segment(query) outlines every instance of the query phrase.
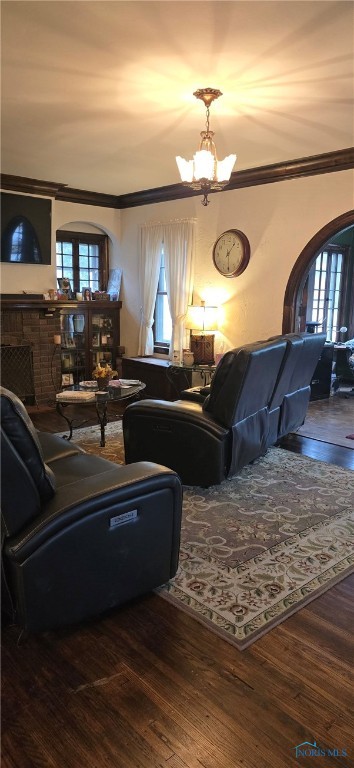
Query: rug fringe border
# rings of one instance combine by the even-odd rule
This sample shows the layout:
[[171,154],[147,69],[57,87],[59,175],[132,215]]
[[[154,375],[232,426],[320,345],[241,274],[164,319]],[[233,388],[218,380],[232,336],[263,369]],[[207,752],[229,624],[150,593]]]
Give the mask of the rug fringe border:
[[187,605],[177,598],[164,586],[158,588],[154,590],[157,595],[192,617],[196,621],[204,626],[214,634],[225,640],[239,651],[246,650],[256,642],[311,602],[324,594],[330,589],[354,573],[354,566],[350,566],[341,573],[334,576],[327,583],[316,589],[313,593],[306,596],[275,618],[267,623],[267,625],[258,630],[254,630],[248,637],[240,640],[232,636],[225,630],[221,627],[219,627],[201,613],[195,608]]

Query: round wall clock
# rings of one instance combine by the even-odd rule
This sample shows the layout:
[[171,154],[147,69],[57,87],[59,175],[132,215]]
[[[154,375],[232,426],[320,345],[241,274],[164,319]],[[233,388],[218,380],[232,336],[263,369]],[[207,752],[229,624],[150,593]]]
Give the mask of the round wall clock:
[[248,264],[250,256],[250,245],[248,240],[244,233],[235,229],[230,229],[221,234],[217,239],[213,247],[213,261],[216,268],[223,276],[231,278],[240,275],[246,268]]

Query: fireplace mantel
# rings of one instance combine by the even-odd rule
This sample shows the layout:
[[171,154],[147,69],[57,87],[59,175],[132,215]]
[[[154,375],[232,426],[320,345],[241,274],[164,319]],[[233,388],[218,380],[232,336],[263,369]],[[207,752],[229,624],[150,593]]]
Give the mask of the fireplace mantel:
[[83,309],[88,307],[93,309],[102,310],[117,308],[121,308],[122,304],[120,301],[97,300],[93,301],[61,300],[50,300],[27,298],[19,294],[18,298],[2,298],[0,295],[1,308],[4,310],[42,310],[51,312],[58,311],[63,308],[71,308],[76,309],[82,307]]

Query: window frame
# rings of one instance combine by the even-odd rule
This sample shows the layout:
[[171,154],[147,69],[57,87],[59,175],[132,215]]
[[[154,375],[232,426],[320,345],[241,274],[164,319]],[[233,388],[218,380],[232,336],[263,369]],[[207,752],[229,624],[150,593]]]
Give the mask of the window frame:
[[167,343],[163,341],[156,339],[156,330],[157,328],[155,320],[158,298],[160,296],[164,296],[168,297],[167,289],[163,290],[160,289],[161,279],[161,271],[165,269],[164,259],[164,255],[163,244],[161,248],[160,263],[159,276],[156,294],[154,309],[154,319],[152,329],[153,333],[154,347],[154,354],[157,354],[167,356],[169,352],[171,340]]
[[[103,291],[107,290],[109,270],[108,236],[104,234],[92,233],[64,230],[57,230],[56,235],[56,244],[59,242],[71,242],[73,245],[73,274],[72,289],[75,293],[80,291],[79,248],[79,244],[92,245],[98,245],[99,255],[98,254],[99,262],[99,290]],[[56,264],[56,277],[58,277],[58,268]]]
[[[318,251],[312,263],[306,283],[306,299],[307,307],[306,318],[310,307],[311,320],[315,321],[320,320],[320,314],[324,321],[322,330],[326,333],[328,338],[335,342],[338,336],[339,329],[345,322],[345,298],[347,288],[349,263],[347,246],[343,246],[329,242]],[[320,275],[324,276],[323,283],[321,277],[321,290],[317,289],[318,297],[320,301],[320,293],[324,295],[322,308],[314,309],[315,279],[316,261],[321,258],[321,267],[318,271]],[[333,274],[340,274],[339,285],[337,289],[332,289]],[[340,255],[342,258],[341,270],[333,269],[333,265]],[[337,309],[337,322],[333,324],[333,312]],[[335,306],[336,293],[339,297],[338,306]],[[324,255],[326,259],[326,266],[322,267]],[[330,317],[332,322],[327,323]]]

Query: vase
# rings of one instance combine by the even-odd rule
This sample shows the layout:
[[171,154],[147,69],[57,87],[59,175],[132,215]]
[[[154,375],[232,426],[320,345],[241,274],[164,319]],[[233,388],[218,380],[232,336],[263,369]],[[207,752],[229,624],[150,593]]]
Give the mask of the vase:
[[110,376],[103,376],[105,377],[101,377],[97,378],[97,382],[98,388],[100,391],[104,390],[108,388],[109,382],[112,377]]
[[192,366],[194,363],[194,355],[192,351],[188,350],[183,350],[183,364],[186,366]]

